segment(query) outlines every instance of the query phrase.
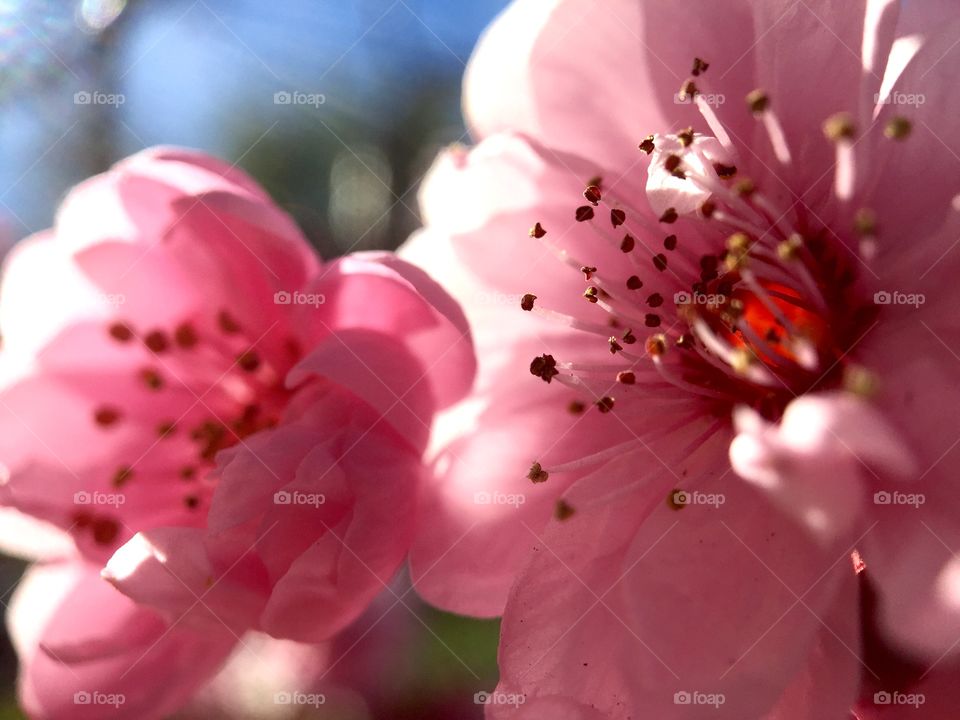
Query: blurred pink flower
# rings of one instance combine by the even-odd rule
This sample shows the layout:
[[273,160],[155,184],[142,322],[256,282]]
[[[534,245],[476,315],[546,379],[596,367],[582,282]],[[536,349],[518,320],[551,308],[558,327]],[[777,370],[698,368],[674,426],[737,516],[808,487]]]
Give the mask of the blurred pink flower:
[[[179,149],[154,149],[139,153],[74,189],[60,208],[54,229],[24,241],[8,257],[0,296],[3,342],[0,394],[0,457],[6,469],[0,500],[21,526],[31,517],[61,531],[61,540],[42,543],[48,561],[29,570],[11,617],[22,662],[21,693],[27,712],[42,718],[101,717],[111,698],[124,698],[115,717],[161,717],[184,702],[219,667],[247,629],[308,643],[329,638],[356,618],[397,570],[414,535],[422,453],[434,412],[464,395],[473,377],[472,347],[463,315],[449,297],[421,271],[385,253],[365,253],[322,264],[290,219],[246,175],[212,158]],[[62,532],[72,538],[75,550],[63,550]]]
[[[927,30],[893,56],[899,2],[617,0],[590,7],[572,0],[517,0],[488,31],[465,76],[465,108],[477,147],[450,149],[438,160],[421,193],[426,228],[405,251],[445,283],[469,311],[483,362],[476,396],[462,412],[463,428],[439,455],[429,523],[412,551],[412,575],[423,597],[447,609],[477,615],[503,614],[500,692],[526,696],[523,706],[490,705],[490,716],[587,718],[670,717],[757,718],[846,717],[861,693],[907,687],[940,657],[960,647],[960,567],[952,552],[960,539],[956,486],[960,284],[957,212],[960,98],[950,77],[960,57],[960,12],[936,23],[919,11],[913,21]],[[850,557],[855,548],[867,569],[856,575]],[[927,665],[894,662],[908,653]]]

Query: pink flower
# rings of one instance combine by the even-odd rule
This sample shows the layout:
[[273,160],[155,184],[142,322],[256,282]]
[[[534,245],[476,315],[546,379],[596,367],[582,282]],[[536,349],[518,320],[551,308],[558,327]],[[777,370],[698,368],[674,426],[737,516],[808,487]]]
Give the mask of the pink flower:
[[500,692],[526,696],[523,706],[491,705],[489,716],[588,718],[845,718],[861,694],[910,687],[943,656],[960,648],[960,571],[953,554],[960,538],[956,496],[958,375],[958,173],[960,100],[950,80],[959,52],[960,13],[934,25],[922,12],[913,20],[926,30],[921,47],[880,85],[892,54],[899,2],[617,0],[589,7],[580,2],[517,0],[489,30],[467,72],[465,106],[477,147],[449,149],[438,161],[421,195],[427,227],[407,251],[451,288],[471,314],[483,363],[471,422],[439,457],[429,525],[411,552],[413,577],[424,597],[451,610],[480,615],[503,614]]
[[433,413],[466,393],[473,375],[472,346],[459,308],[423,272],[385,253],[365,253],[322,264],[289,218],[246,175],[212,158],[182,150],[154,149],[137,154],[73,190],[58,213],[55,229],[21,243],[7,260],[0,303],[3,336],[0,455],[8,473],[0,489],[3,504],[69,534],[76,547],[31,570],[12,620],[22,660],[21,692],[25,708],[36,718],[101,717],[102,702],[76,703],[74,697],[123,697],[118,717],[162,717],[181,704],[216,670],[248,628],[307,643],[329,638],[357,617],[393,575],[414,536],[423,450]]

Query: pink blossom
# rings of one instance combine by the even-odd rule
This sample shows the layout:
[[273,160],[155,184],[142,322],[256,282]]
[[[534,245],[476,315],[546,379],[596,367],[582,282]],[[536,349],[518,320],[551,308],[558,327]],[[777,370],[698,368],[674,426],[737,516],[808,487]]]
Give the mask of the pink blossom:
[[503,614],[500,691],[525,696],[523,706],[490,705],[489,717],[845,718],[864,693],[913,687],[960,648],[960,573],[953,553],[960,539],[956,494],[958,371],[958,176],[960,97],[953,90],[960,16],[954,9],[945,21],[919,11],[894,63],[898,2],[618,0],[597,4],[517,0],[488,31],[466,74],[464,104],[476,147],[450,149],[439,158],[421,194],[427,227],[406,250],[448,285],[469,312],[483,360],[476,393],[460,432],[439,455],[429,523],[412,551],[413,578],[424,597],[448,609],[478,615]]
[[[415,533],[422,453],[434,413],[465,394],[473,377],[472,347],[462,312],[425,273],[385,253],[362,253],[325,263],[317,258],[292,221],[246,175],[210,157],[173,148],[140,152],[74,189],[59,210],[54,229],[22,242],[7,260],[0,297],[3,336],[0,453],[6,472],[0,499],[21,525],[33,518],[45,526],[47,561],[30,569],[11,618],[22,662],[21,697],[35,718],[101,717],[104,703],[75,703],[75,693],[123,699],[113,717],[162,717],[181,704],[219,668],[247,629],[310,644],[331,637],[358,616],[397,570]],[[64,534],[73,540],[73,549],[63,549]]]

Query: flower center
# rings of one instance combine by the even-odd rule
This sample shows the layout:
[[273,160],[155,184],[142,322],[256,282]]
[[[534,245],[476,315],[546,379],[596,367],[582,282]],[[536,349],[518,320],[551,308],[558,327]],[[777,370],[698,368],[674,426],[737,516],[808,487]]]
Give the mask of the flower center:
[[[145,449],[119,467],[106,479],[116,493],[136,492],[137,485],[157,482],[153,474],[174,475],[183,485],[182,506],[191,513],[205,506],[216,485],[207,479],[218,453],[239,443],[252,434],[276,424],[290,394],[282,384],[286,372],[301,354],[293,340],[283,347],[253,336],[226,310],[169,328],[139,329],[120,319],[105,328],[110,340],[134,353],[146,351],[147,360],[136,372],[137,383],[157,400],[145,403],[141,397],[128,404],[101,404],[94,408],[91,420],[103,433],[114,432],[128,422],[143,426]],[[89,531],[96,545],[111,546],[119,537],[119,523],[102,505],[91,506],[75,513],[75,528],[81,532]]]
[[[607,315],[591,321],[541,308],[534,293],[523,296],[521,307],[602,339],[616,360],[608,364],[560,361],[548,354],[534,359],[529,371],[547,382],[557,382],[585,392],[600,413],[617,412],[639,401],[652,408],[658,400],[696,399],[700,405],[679,420],[678,425],[709,413],[728,425],[733,405],[748,404],[770,420],[778,419],[790,401],[803,393],[833,387],[868,390],[870,374],[851,364],[846,356],[867,329],[876,311],[855,288],[857,246],[861,260],[869,261],[874,247],[875,224],[870,210],[860,210],[850,231],[823,226],[817,214],[802,207],[782,207],[759,183],[740,175],[737,149],[692,80],[686,81],[679,96],[697,105],[713,135],[703,135],[689,128],[674,135],[648,135],[638,147],[650,157],[647,188],[648,207],[636,206],[600,178],[590,179],[573,214],[575,221],[591,228],[601,243],[612,243],[624,258],[621,267],[594,265],[552,245],[548,227],[537,221],[529,235],[545,245],[564,263],[581,272],[587,285],[583,299]],[[837,146],[834,200],[841,203],[851,198],[854,176],[852,145],[857,130],[847,115],[837,115],[824,122],[825,137]],[[764,128],[774,157],[787,174],[794,159],[767,93],[755,90],[747,98],[748,106]],[[899,118],[886,137],[898,141],[909,135],[909,122]],[[601,460],[619,449],[612,448],[572,465]],[[536,468],[536,482],[561,468]],[[698,80],[708,65],[699,59],[693,66]]]

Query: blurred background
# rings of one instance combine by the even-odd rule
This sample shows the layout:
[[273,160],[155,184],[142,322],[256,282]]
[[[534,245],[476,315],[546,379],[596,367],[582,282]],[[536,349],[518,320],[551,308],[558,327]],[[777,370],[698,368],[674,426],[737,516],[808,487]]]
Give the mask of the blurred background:
[[[460,115],[460,83],[465,64],[482,29],[506,4],[506,0],[273,0],[0,0],[0,253],[29,234],[50,226],[57,204],[69,187],[138,149],[157,144],[184,145],[209,151],[248,171],[292,214],[325,258],[360,249],[396,248],[418,224],[416,197],[418,184],[440,146],[466,139]],[[464,620],[425,608],[400,580],[396,597],[389,595],[321,660],[313,659],[331,692],[345,700],[321,708],[264,707],[252,717],[366,718],[414,719],[483,717],[473,694],[495,686],[497,623]],[[0,718],[21,718],[14,699],[16,662],[5,633],[0,632]],[[24,564],[0,556],[0,602],[7,605]],[[177,717],[213,717],[217,699],[209,706]],[[240,703],[223,711],[225,717],[242,717]]]

